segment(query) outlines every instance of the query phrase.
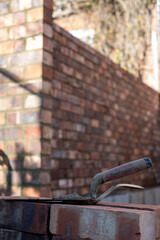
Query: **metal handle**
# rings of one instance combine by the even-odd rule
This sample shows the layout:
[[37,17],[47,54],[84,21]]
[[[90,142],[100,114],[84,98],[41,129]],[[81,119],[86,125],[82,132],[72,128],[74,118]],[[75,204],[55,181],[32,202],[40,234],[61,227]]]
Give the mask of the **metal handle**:
[[113,180],[129,175],[140,171],[144,169],[149,168],[152,166],[152,162],[150,158],[148,157],[144,157],[146,158],[139,159],[116,167],[107,171],[100,173],[99,173],[94,176],[91,184],[90,193],[92,197],[96,198],[96,192],[97,188],[99,185],[109,181]]

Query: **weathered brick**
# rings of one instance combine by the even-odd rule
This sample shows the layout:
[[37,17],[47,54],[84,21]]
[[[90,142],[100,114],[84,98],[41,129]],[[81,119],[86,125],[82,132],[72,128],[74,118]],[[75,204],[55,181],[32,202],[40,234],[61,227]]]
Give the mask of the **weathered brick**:
[[42,154],[49,155],[50,157],[51,151],[51,146],[50,142],[46,141],[42,141]]
[[50,173],[48,172],[44,172],[44,171],[40,173],[40,184],[45,185],[50,184],[51,180],[50,177]]
[[5,184],[6,183],[5,180],[5,176],[4,171],[0,170],[0,184]]
[[0,112],[0,125],[2,125],[6,123],[6,113],[4,112]]
[[36,108],[41,106],[41,97],[36,95],[28,95],[25,99],[24,103],[24,107],[27,108]]
[[12,41],[8,42],[0,43],[0,53],[1,55],[10,54],[14,52],[14,43],[15,42]]
[[[98,206],[71,206],[60,205],[56,204],[51,206],[51,215],[50,230],[52,234],[65,235],[65,228],[66,224],[70,224],[72,229],[72,236],[76,238],[77,236],[81,238],[90,238],[94,240],[101,239],[99,240],[106,239],[117,240],[127,238],[128,239],[137,238],[138,235],[147,240],[151,239],[155,239],[155,229],[153,224],[151,228],[145,228],[148,220],[155,224],[155,213],[148,211],[123,208],[119,208]],[[96,232],[92,230],[96,226]]]
[[41,144],[40,140],[33,140],[35,141],[31,140],[27,142],[26,143],[26,151],[29,153],[34,155],[42,153],[41,152]]
[[[0,56],[0,67],[1,67],[5,68],[7,65],[7,57],[5,56]],[[6,78],[1,74],[0,75],[0,79],[2,83],[2,78]]]
[[9,65],[14,66],[18,66],[27,65],[29,63],[31,64],[40,63],[42,59],[42,51],[40,50],[33,52],[26,52],[14,54],[10,56],[9,57]]
[[23,40],[18,40],[14,41],[14,52],[19,52],[24,51],[25,47],[25,41]]
[[53,20],[52,15],[53,10],[45,7],[45,5],[43,11],[44,9],[44,21],[45,21],[50,24],[52,24]]
[[22,96],[16,97],[18,96],[13,96],[11,99],[11,108],[14,109],[18,109],[22,108],[23,104],[23,100]]
[[53,51],[53,39],[50,39],[44,36],[43,40],[44,42],[44,49],[52,53]]
[[13,25],[13,15],[11,14],[8,14],[0,16],[0,28],[9,27]]
[[20,139],[22,138],[22,128],[20,127],[7,127],[9,128],[5,128],[4,133],[4,138],[5,140]]
[[26,66],[25,71],[25,78],[27,79],[31,79],[38,78],[42,76],[42,66],[40,65],[28,65],[30,66]]
[[1,3],[0,4],[0,15],[2,15],[8,13],[8,8],[9,10],[8,3],[9,2],[3,2]]
[[10,124],[18,124],[19,122],[19,114],[20,116],[19,112],[8,112],[7,115],[7,123]]
[[40,197],[40,189],[38,188],[28,187],[24,187],[23,190],[23,195],[25,196]]
[[27,39],[26,42],[26,50],[30,50],[41,49],[43,46],[43,39],[42,35],[37,35],[39,36],[35,36]]
[[[23,79],[24,77],[24,70],[23,66],[13,66],[15,67],[9,66],[11,67],[8,67],[9,74],[10,72],[12,76],[13,74],[14,79],[16,79],[18,81]],[[13,81],[12,84],[10,81],[11,85],[17,86],[17,87],[17,88],[21,89],[19,88],[23,89],[20,84],[18,87],[17,85],[17,82],[15,85]],[[23,86],[23,84],[21,85]]]
[[51,25],[47,23],[44,23],[44,33],[47,37],[52,38],[53,34],[53,30]]
[[52,66],[53,62],[53,58],[52,54],[49,53],[45,51],[43,53],[43,61],[46,65],[51,66]]
[[23,164],[23,167],[26,169],[39,169],[41,166],[41,160],[40,156],[33,155],[29,156],[31,155],[27,156],[25,156]]
[[52,115],[51,111],[46,110],[42,110],[41,113],[41,121],[42,123],[51,124],[52,120]]
[[44,19],[43,18],[43,7],[38,7],[40,8],[36,8],[29,10],[28,9],[27,16],[27,22],[32,22],[40,20]]
[[42,138],[47,139],[52,139],[53,133],[53,129],[52,128],[47,126],[43,126],[42,129]]
[[20,123],[35,123],[39,122],[39,111],[37,110],[34,111],[32,110],[28,111],[22,111],[20,114]]
[[23,38],[29,37],[36,34],[42,33],[43,29],[43,26],[41,22],[37,22],[33,23],[29,23],[25,25],[22,25],[10,28],[9,33],[9,35],[10,39],[14,39]]
[[25,12],[20,12],[13,14],[13,25],[19,25],[25,23]]
[[8,84],[8,94],[11,95],[15,95],[24,94],[25,92],[25,88],[21,87],[24,85],[21,86],[16,83],[12,83]]
[[22,1],[12,0],[10,6],[12,12],[15,12],[27,9],[32,7],[32,0],[24,1]]
[[67,155],[66,151],[58,149],[54,149],[53,152],[53,157],[56,158],[61,159],[65,159]]
[[12,103],[12,99],[8,97],[4,97],[6,98],[1,98],[0,111],[11,109]]
[[40,126],[28,126],[24,128],[24,138],[27,139],[33,139],[37,138],[37,139],[41,138],[41,131]]
[[11,188],[11,192],[12,196],[21,196],[21,187],[17,186],[12,186]]
[[48,8],[48,9],[52,9],[53,8],[53,4],[52,0],[47,0],[49,1],[44,1],[44,6]]
[[6,95],[7,91],[6,90],[6,84],[1,84],[0,87],[0,95],[1,97]]
[[0,29],[0,42],[7,41],[8,39],[8,29],[6,28],[2,28],[4,29]]

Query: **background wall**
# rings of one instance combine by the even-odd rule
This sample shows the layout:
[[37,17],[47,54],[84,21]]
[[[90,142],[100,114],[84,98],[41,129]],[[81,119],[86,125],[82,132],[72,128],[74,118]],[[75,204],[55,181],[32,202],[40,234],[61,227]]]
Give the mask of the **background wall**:
[[[159,143],[160,139],[159,126],[159,94],[133,76],[87,45],[83,43],[52,22],[52,1],[14,1],[2,1],[1,9],[0,25],[1,29],[0,52],[0,93],[1,97],[0,104],[0,133],[1,167],[0,175],[2,193],[7,194],[40,196],[46,196],[64,194],[75,191],[81,194],[88,193],[92,177],[98,172],[114,167],[125,162],[147,156],[151,157],[153,161],[153,168],[143,172],[121,180],[120,181],[130,182],[147,186],[154,186],[160,184],[159,167],[160,148]],[[103,186],[103,190],[107,187]]]
[[51,171],[52,185],[53,193],[57,193],[56,189],[62,189],[62,194],[74,190],[83,194],[87,193],[92,176],[96,173],[110,168],[131,160],[137,159],[145,156],[149,156],[153,159],[154,166],[151,170],[137,174],[129,178],[125,178],[124,181],[150,186],[159,183],[159,173],[158,175],[159,162],[159,94],[144,84],[141,80],[136,78],[100,54],[69,34],[61,28],[54,24],[53,27],[54,44],[53,59],[53,65],[54,71],[52,83],[53,88],[52,93],[53,98],[52,125],[53,129],[52,152],[56,168]]

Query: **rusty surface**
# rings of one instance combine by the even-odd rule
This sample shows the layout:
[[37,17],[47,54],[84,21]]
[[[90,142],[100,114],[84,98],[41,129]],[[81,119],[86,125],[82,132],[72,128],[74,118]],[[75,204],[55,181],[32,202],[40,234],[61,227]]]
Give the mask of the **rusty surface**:
[[8,201],[0,200],[0,228],[9,229],[31,233],[40,234],[47,234],[48,232],[49,218],[50,205],[49,204],[45,204],[19,201]]

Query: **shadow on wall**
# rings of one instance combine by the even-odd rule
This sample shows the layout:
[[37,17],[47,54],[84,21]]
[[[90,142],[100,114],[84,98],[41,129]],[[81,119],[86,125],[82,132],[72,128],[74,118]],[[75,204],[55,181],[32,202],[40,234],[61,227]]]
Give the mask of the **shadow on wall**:
[[[18,195],[16,196],[23,195],[22,190],[23,188],[32,187],[38,187],[39,181],[39,167],[40,163],[39,158],[38,158],[30,153],[26,152],[22,143],[15,143],[16,155],[16,156],[9,159],[9,158],[4,151],[0,149],[0,195],[3,196]],[[37,171],[34,170],[37,169]]]
[[13,82],[16,83],[21,87],[25,89],[31,93],[32,94],[34,94],[40,96],[42,92],[35,88],[35,86],[33,90],[33,86],[29,85],[30,84],[26,85],[28,84],[23,84],[19,81],[22,81],[16,76],[12,73],[11,73],[5,69],[1,68],[0,69],[0,74],[1,74],[8,78]]
[[[8,157],[5,153],[5,152],[0,149],[0,168],[1,174],[0,174],[2,179],[0,180],[4,181],[5,176],[6,178],[6,182],[7,186],[2,186],[0,190],[0,195],[11,195],[11,191],[12,179],[12,168]],[[1,182],[0,185],[2,184]],[[6,172],[6,176],[5,174]]]
[[[36,156],[29,151],[26,152],[24,144],[21,142],[16,143],[16,139],[14,144],[15,152],[15,156],[10,156],[10,152],[5,152],[0,149],[0,195],[18,195],[22,194],[22,187],[24,186],[39,185],[38,178],[39,171],[40,165],[40,157]],[[41,88],[41,82],[36,83],[34,82],[26,82],[28,81],[23,82],[20,78],[6,69],[0,68],[0,82],[4,83],[5,80],[15,83],[15,85],[23,89],[29,94],[35,95],[40,98],[42,93]],[[38,109],[36,115],[34,122],[38,121],[41,113]],[[5,140],[2,135],[1,141]],[[4,130],[5,132],[5,127]]]

